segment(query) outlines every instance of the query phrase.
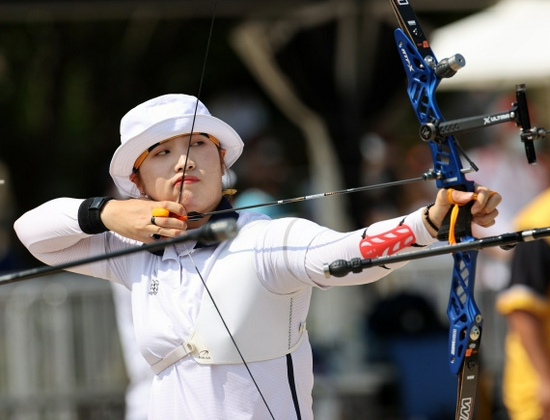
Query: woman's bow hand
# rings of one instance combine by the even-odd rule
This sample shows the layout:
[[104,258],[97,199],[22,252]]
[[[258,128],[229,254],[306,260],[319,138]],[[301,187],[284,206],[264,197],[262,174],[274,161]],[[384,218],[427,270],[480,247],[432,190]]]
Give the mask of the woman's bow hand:
[[438,192],[435,204],[429,208],[429,219],[438,227],[441,225],[445,217],[452,207],[456,205],[462,206],[474,200],[474,202],[471,208],[472,218],[472,222],[482,227],[488,227],[493,225],[498,214],[497,206],[501,202],[502,198],[497,192],[491,190],[484,186],[476,185],[475,192],[468,192],[452,189],[442,189]]

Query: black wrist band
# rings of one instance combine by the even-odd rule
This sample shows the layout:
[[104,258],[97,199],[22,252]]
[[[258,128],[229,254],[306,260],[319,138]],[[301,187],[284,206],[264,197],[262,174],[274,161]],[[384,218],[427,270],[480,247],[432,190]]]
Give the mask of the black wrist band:
[[434,203],[430,203],[425,209],[424,212],[424,216],[426,221],[433,230],[437,232],[439,231],[439,229],[431,220],[429,216],[429,209],[434,206]]
[[113,199],[112,197],[95,197],[84,200],[81,204],[78,211],[78,223],[83,232],[89,234],[96,234],[108,231],[107,229],[101,220],[101,211],[107,202]]

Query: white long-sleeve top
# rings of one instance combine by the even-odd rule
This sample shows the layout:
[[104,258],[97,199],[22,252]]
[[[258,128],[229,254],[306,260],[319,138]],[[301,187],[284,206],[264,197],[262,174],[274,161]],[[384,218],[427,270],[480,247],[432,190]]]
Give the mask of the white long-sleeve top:
[[[269,412],[244,364],[200,365],[190,356],[185,357],[155,377],[151,390],[149,419],[225,419],[229,420],[260,419],[296,419],[298,409],[303,420],[313,419],[312,404],[313,377],[311,347],[306,332],[301,345],[291,355],[291,361],[286,356],[247,364],[269,407]],[[215,247],[194,248],[193,242],[168,246],[162,256],[141,252],[76,267],[71,271],[120,283],[131,290],[135,330],[141,353],[152,366],[175,348],[193,331],[205,289],[197,271],[209,271],[215,257]],[[374,224],[368,228],[346,233],[339,233],[304,219],[284,218],[257,224],[255,235],[254,256],[257,279],[268,292],[281,295],[298,293],[303,297],[292,310],[306,318],[312,287],[327,288],[334,286],[364,284],[378,280],[403,264],[396,264],[389,268],[375,267],[340,278],[325,278],[323,264],[342,259],[363,258],[358,246],[364,235],[373,236],[390,231],[400,224],[410,228],[416,245],[427,245],[435,242],[422,222],[422,211],[418,210],[410,215]],[[78,209],[83,200],[60,198],[46,203],[26,213],[16,221],[14,227],[21,241],[36,258],[49,265],[53,265],[137,246],[141,244],[112,232],[93,235],[84,234],[78,225]],[[245,212],[239,214],[238,225],[240,229],[253,221],[269,218],[259,213]],[[237,265],[235,271],[224,274],[227,282],[239,281]],[[408,246],[399,251],[406,252],[412,249]],[[239,235],[232,241],[239,241]]]

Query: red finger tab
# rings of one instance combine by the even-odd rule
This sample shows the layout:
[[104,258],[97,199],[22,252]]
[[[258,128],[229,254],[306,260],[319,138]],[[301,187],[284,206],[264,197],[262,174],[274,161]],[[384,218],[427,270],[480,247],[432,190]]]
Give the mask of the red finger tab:
[[188,217],[186,216],[181,216],[175,213],[170,212],[170,217],[172,217],[182,221],[184,221],[188,220]]
[[414,234],[410,228],[404,224],[389,231],[373,236],[365,236],[360,242],[359,246],[362,256],[366,259],[384,256],[391,255],[415,243],[416,239]]

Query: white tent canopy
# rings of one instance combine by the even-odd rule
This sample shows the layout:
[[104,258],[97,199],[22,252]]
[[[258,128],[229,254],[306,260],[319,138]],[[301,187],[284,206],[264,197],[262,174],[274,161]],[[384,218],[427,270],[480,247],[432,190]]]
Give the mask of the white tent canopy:
[[508,88],[524,82],[531,87],[546,87],[550,85],[550,0],[502,0],[495,5],[480,12],[433,31],[430,37],[432,49],[438,60],[460,53],[466,58],[466,66],[453,77],[441,82],[441,89],[483,89]]

